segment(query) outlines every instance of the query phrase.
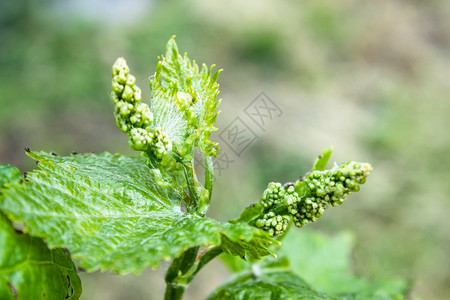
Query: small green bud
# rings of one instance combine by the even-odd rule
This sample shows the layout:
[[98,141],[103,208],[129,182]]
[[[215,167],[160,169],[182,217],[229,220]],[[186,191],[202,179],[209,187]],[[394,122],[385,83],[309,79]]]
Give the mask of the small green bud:
[[129,146],[134,150],[142,151],[146,151],[151,146],[152,140],[145,129],[139,128],[135,128],[131,129],[128,135],[129,139]]
[[256,227],[261,227],[265,226],[265,222],[266,223],[264,219],[258,219],[255,224]]
[[141,89],[135,85],[136,79],[133,75],[129,74],[129,68],[123,58],[118,58],[114,64],[112,70],[112,85],[113,91],[111,94],[111,101],[115,106],[114,110],[116,119],[116,124],[120,130],[126,133],[129,133],[129,143],[132,148],[136,150],[146,149],[148,141],[147,136],[143,139],[138,137],[139,133],[142,138],[143,132],[134,130],[131,134],[131,129],[143,129],[149,127],[153,121],[153,116],[147,104],[140,103],[141,97]]
[[136,80],[135,76],[134,76],[130,74],[126,79],[126,85],[132,87],[133,87],[136,81]]
[[259,219],[255,222],[255,226],[263,230],[268,232],[270,236],[277,236],[281,235],[289,228],[290,220],[289,216],[283,215],[275,215],[273,211],[263,215],[263,217]]
[[119,110],[119,114],[123,116],[129,116],[134,108],[133,105],[125,103],[126,102],[122,102],[118,104],[117,107]]
[[111,93],[110,99],[111,98],[112,103],[114,104],[118,103],[119,99],[120,100],[117,95],[113,90]]
[[115,93],[118,94],[122,93],[122,92],[124,89],[124,85],[122,85],[119,83],[115,81],[112,84],[112,88]]
[[262,196],[260,203],[265,209],[269,208],[273,206],[279,202],[281,202],[284,197],[286,192],[280,183],[271,182],[268,185]]
[[168,153],[172,151],[172,143],[165,133],[163,132],[161,128],[160,129],[159,127],[152,130],[152,135],[151,135],[153,138],[152,149],[155,156],[161,159],[167,155]]
[[122,85],[125,85],[127,80],[127,79],[126,75],[122,72],[117,75],[113,77],[113,81],[117,82]]
[[128,85],[126,85],[123,91],[122,98],[124,100],[127,102],[130,102],[134,94],[134,92],[132,88]]
[[112,70],[112,75],[114,76],[120,74],[121,72],[125,74],[123,75],[127,75],[129,72],[129,68],[126,63],[125,59],[123,57],[119,57],[115,62],[113,65]]
[[134,96],[135,101],[137,102],[141,101],[142,98],[141,93],[141,89],[139,87],[135,86],[133,86]]
[[126,121],[126,120],[119,115],[117,115],[116,118],[116,123],[117,127],[123,132],[126,133],[130,131],[131,127]]

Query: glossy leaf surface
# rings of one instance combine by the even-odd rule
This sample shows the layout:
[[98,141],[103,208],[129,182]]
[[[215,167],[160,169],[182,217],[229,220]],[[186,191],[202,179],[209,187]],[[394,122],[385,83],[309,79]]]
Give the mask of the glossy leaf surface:
[[[8,300],[9,299],[78,299],[81,293],[81,282],[76,272],[76,268],[68,254],[62,249],[49,250],[42,239],[32,237],[13,228],[11,223],[4,214],[0,212],[0,243],[1,247],[0,254],[0,299]],[[5,184],[16,183],[20,181],[23,177],[19,170],[14,167],[6,165],[0,165],[0,204],[3,200],[1,190]]]
[[[266,247],[272,240],[262,231],[245,224],[230,224],[220,223],[208,218],[181,212],[180,205],[184,192],[179,186],[168,181],[164,183],[145,163],[146,159],[142,157],[127,157],[105,153],[98,155],[89,154],[66,157],[55,156],[43,153],[28,153],[31,157],[39,161],[40,170],[30,173],[24,183],[15,183],[4,190],[4,198],[0,206],[10,219],[24,225],[24,230],[32,235],[44,238],[50,248],[63,247],[69,249],[73,257],[81,260],[81,265],[89,271],[110,269],[118,273],[139,272],[148,266],[157,267],[161,259],[168,260],[179,255],[187,249],[196,246],[220,245],[226,236],[226,249],[229,253],[234,251],[241,256],[256,258],[271,253]],[[254,250],[254,244],[258,244],[258,249]]]
[[0,299],[47,299],[51,300],[70,299],[78,299],[81,293],[81,282],[76,272],[76,268],[71,259],[63,249],[57,249],[49,250],[42,239],[33,237],[15,231],[11,224],[4,215],[0,212],[0,243],[2,246],[0,253]]

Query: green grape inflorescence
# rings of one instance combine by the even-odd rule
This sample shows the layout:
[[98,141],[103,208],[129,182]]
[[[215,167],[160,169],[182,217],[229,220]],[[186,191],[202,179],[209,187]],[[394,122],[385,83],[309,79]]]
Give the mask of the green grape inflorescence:
[[128,134],[128,139],[130,148],[152,154],[161,159],[169,153],[172,149],[172,143],[166,134],[159,127],[155,128],[151,127],[153,120],[153,115],[148,105],[141,102],[141,91],[139,87],[135,85],[136,79],[130,72],[129,68],[124,58],[118,58],[112,68],[112,87],[111,100],[115,106],[114,111],[117,125],[120,130]]
[[264,192],[262,197],[260,201],[261,205],[266,209],[271,207],[278,202],[284,197],[285,193],[284,189],[280,183],[270,182],[272,183],[269,183],[267,188]]
[[274,212],[270,212],[268,213],[263,215],[263,217],[257,220],[255,224],[255,226],[264,230],[268,232],[270,236],[278,236],[283,234],[288,228],[290,223],[290,219],[289,216],[285,215],[277,215],[276,216]]
[[302,201],[297,204],[295,208],[289,210],[293,216],[294,223],[297,227],[301,227],[311,222],[315,222],[318,218],[322,216],[325,210],[330,206],[334,207],[343,203],[347,195],[360,190],[360,184],[364,183],[372,168],[369,163],[361,163],[352,161],[333,168],[333,169],[325,171],[314,171],[307,175],[304,181],[304,185],[305,193],[302,197]]
[[270,182],[267,188],[264,192],[262,197],[260,203],[264,210],[263,216],[255,221],[255,226],[268,232],[272,236],[278,236],[283,234],[288,229],[291,218],[286,208],[294,205],[300,201],[300,199],[293,186],[290,186],[286,188],[280,183]]
[[119,57],[114,64],[112,70],[112,87],[111,100],[115,106],[115,111],[116,123],[119,129],[127,134],[133,128],[145,128],[151,124],[153,120],[153,116],[147,104],[141,103],[141,91],[139,87],[135,85],[136,78],[128,72],[130,72],[129,68],[126,63],[125,59]]
[[283,234],[289,226],[291,217],[295,226],[300,228],[309,223],[314,222],[323,215],[326,209],[331,206],[336,206],[343,203],[347,195],[359,191],[361,184],[365,183],[367,177],[372,169],[371,165],[366,163],[361,163],[352,161],[335,167],[331,170],[321,171],[316,170],[309,173],[301,183],[300,196],[295,190],[293,184],[286,187],[279,183],[270,182],[267,188],[264,192],[259,203],[263,209],[261,216],[254,222],[255,226],[268,232],[272,236],[277,236]]

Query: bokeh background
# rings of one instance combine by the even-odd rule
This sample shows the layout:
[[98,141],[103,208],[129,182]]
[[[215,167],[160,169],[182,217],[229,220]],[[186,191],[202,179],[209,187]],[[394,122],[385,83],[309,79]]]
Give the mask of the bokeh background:
[[[308,170],[316,155],[330,145],[334,145],[333,161],[359,160],[371,162],[375,170],[360,193],[352,196],[342,207],[328,211],[326,216],[307,228],[332,234],[344,230],[352,232],[356,237],[354,259],[356,272],[370,278],[408,278],[416,283],[410,295],[427,299],[448,299],[450,292],[450,204],[449,200],[450,106],[450,2],[445,0],[315,1],[269,0],[223,1],[191,0],[187,1],[101,0],[29,1],[0,1],[0,163],[17,165],[23,171],[33,168],[33,161],[25,158],[23,147],[66,154],[73,152],[99,152],[106,151],[133,154],[127,147],[126,138],[115,126],[110,101],[110,67],[118,55],[126,58],[149,102],[148,79],[154,72],[158,55],[162,54],[169,36],[176,34],[179,47],[199,62],[217,65],[225,70],[220,77],[222,104],[217,126],[224,129],[236,116],[243,116],[244,109],[262,91],[283,110],[283,115],[270,123],[263,131],[255,129],[258,139],[217,177],[210,216],[224,221],[234,217],[247,205],[257,200],[269,181],[292,181]],[[81,299],[161,299],[163,291],[164,263],[157,271],[149,270],[140,275],[82,274],[84,293]],[[186,299],[201,299],[228,277],[228,271],[218,262],[204,269],[187,292]]]

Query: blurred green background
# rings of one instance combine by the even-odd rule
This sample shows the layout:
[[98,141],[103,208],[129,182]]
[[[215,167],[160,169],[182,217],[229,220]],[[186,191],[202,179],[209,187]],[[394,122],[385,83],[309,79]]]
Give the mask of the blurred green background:
[[[274,119],[263,131],[248,122],[259,138],[217,178],[210,216],[224,221],[234,217],[247,205],[257,200],[269,181],[291,181],[307,171],[315,157],[323,149],[331,145],[336,148],[332,159],[337,161],[358,160],[371,162],[375,170],[360,193],[352,196],[342,207],[328,211],[325,217],[306,227],[331,234],[346,230],[356,235],[356,248],[353,256],[357,273],[370,278],[406,278],[416,281],[411,295],[425,299],[446,299],[450,293],[450,224],[449,219],[450,117],[450,2],[445,0],[377,1],[288,1],[231,1],[215,2],[203,0],[175,1],[106,1],[29,1],[0,1],[0,164],[14,164],[24,171],[33,168],[33,161],[26,159],[23,147],[60,153],[106,151],[133,154],[128,148],[125,137],[115,126],[110,101],[110,67],[117,56],[124,56],[138,79],[137,83],[149,100],[148,79],[154,72],[157,60],[170,36],[176,33],[178,46],[192,58],[210,65],[214,63],[225,70],[220,77],[222,105],[217,127],[224,128],[237,116],[245,118],[244,109],[262,91],[284,111],[282,117]],[[142,275],[82,274],[84,293],[81,299],[161,299],[163,291],[164,264],[156,271],[146,270]],[[218,262],[204,269],[187,292],[186,299],[201,299],[229,276],[226,269]]]

